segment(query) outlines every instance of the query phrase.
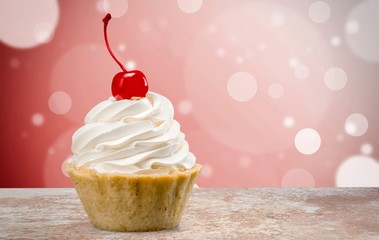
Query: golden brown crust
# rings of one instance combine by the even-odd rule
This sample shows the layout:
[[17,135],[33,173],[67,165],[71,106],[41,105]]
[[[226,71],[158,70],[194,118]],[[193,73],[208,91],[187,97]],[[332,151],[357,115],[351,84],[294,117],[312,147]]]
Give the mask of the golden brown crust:
[[197,164],[190,170],[169,172],[171,174],[151,175],[145,175],[131,174],[127,175],[115,174],[100,174],[93,170],[82,168],[78,169],[71,165],[67,165],[67,171],[71,178],[80,199],[93,225],[98,228],[115,231],[150,231],[166,229],[174,227],[178,224],[196,178],[201,170],[201,165]]

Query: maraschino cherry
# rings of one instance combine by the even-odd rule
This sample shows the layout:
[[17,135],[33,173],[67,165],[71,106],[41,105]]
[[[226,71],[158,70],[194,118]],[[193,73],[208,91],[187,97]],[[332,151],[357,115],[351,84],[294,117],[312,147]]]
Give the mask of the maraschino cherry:
[[107,15],[103,18],[104,26],[104,36],[106,45],[109,52],[112,57],[117,63],[123,71],[116,74],[113,79],[112,84],[112,94],[117,100],[128,99],[137,99],[145,97],[148,90],[148,84],[147,80],[145,76],[142,72],[138,70],[128,71],[126,69],[119,61],[114,55],[109,45],[107,35],[107,27],[108,23],[111,18],[111,14],[107,13]]

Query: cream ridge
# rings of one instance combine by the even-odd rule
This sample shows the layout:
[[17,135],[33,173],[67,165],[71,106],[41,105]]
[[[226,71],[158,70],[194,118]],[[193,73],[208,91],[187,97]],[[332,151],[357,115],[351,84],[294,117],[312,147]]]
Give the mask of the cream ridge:
[[71,162],[76,168],[85,167],[95,170],[100,173],[143,174],[165,173],[169,171],[182,168],[190,169],[196,164],[196,158],[189,150],[189,145],[185,139],[185,135],[180,130],[180,125],[177,121],[173,119],[174,113],[173,107],[171,103],[166,97],[150,91],[145,98],[134,100],[116,100],[112,97],[96,105],[87,115],[85,119],[85,125],[78,129],[74,134],[72,140],[72,151],[74,155]]

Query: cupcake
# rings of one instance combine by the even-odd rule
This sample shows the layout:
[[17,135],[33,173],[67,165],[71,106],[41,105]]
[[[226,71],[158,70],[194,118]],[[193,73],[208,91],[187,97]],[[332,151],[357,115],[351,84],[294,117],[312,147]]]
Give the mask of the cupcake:
[[[180,124],[173,119],[174,113],[172,104],[166,97],[148,90],[147,80],[141,71],[128,71],[122,67],[123,71],[114,76],[112,87],[113,96],[97,105],[87,114],[84,125],[75,132],[72,139],[72,148],[73,156],[72,161],[67,164],[66,169],[71,178],[77,193],[92,224],[97,228],[115,231],[152,231],[172,228],[178,225],[195,181],[201,169],[201,165],[196,164],[196,158],[189,150],[189,146],[184,135],[180,130]],[[106,40],[106,30],[107,24],[111,17],[109,13],[104,19],[104,31]],[[110,50],[112,57],[118,62]]]

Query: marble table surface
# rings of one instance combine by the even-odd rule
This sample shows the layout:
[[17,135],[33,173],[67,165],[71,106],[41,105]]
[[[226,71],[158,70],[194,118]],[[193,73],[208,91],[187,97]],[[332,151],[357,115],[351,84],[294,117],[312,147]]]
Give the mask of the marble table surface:
[[168,230],[154,232],[134,233],[123,233],[98,230],[90,224],[74,189],[53,189],[0,189],[0,239],[192,239],[320,239],[379,239],[379,188],[318,188],[312,189],[302,188],[272,189],[228,189],[224,188],[200,189],[194,189],[178,227]]

